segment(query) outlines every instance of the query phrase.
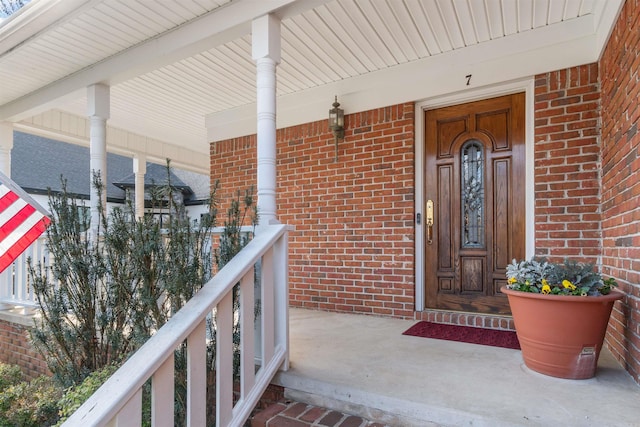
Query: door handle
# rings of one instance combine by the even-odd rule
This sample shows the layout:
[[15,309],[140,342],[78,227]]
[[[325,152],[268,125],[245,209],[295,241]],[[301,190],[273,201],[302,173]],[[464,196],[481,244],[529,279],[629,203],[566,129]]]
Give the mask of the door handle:
[[431,245],[433,241],[433,232],[434,216],[433,201],[429,199],[426,204],[426,214],[427,236],[427,244]]

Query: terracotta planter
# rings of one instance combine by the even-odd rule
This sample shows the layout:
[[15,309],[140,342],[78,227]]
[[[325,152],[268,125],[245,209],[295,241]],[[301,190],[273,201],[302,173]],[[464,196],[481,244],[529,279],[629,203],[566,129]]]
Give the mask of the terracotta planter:
[[593,297],[546,295],[510,290],[503,286],[501,291],[508,296],[517,335],[521,346],[522,354],[526,366],[537,372],[556,377],[570,379],[587,379],[595,375],[599,355],[601,350],[613,304],[624,296],[622,293],[614,291],[605,296]]

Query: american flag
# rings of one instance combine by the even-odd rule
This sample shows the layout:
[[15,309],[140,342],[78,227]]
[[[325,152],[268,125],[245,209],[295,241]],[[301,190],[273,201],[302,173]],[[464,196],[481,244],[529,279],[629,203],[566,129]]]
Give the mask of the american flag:
[[44,232],[49,224],[48,212],[10,179],[0,172],[0,272],[2,272]]

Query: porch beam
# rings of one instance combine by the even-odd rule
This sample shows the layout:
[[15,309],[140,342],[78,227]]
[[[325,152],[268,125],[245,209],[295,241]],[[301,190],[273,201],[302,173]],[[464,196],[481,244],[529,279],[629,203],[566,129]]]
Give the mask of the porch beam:
[[[114,85],[220,45],[239,38],[249,33],[252,20],[265,15],[294,4],[297,0],[272,0],[266,1],[244,0],[236,0],[196,19],[112,56],[99,63],[72,74],[0,107],[0,120],[19,121],[50,108],[56,100],[67,96],[97,82]],[[315,2],[308,1],[309,7],[317,6]],[[298,11],[301,6],[297,5],[293,10]]]
[[[169,157],[173,166],[179,168],[199,173],[206,174],[210,173],[209,152],[196,150],[192,147],[185,147],[169,143],[146,136],[111,126],[107,126],[107,140],[108,152],[127,157],[132,157],[139,153],[144,153],[149,161],[164,164]],[[12,123],[15,130],[86,147],[89,147],[89,132],[90,126],[88,118],[60,110],[50,110],[19,122]]]

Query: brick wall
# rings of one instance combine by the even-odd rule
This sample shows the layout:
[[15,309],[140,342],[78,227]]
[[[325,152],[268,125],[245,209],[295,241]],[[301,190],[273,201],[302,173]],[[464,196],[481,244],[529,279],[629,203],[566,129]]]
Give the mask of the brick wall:
[[[408,103],[345,116],[345,139],[340,141],[336,162],[334,140],[324,120],[277,131],[278,185],[278,219],[296,228],[290,235],[290,301],[293,306],[345,312],[358,312],[401,317],[414,317],[414,104]],[[211,144],[211,166],[212,180],[221,178],[222,194],[230,189],[245,188],[255,184],[256,152],[256,138],[251,136]]]
[[[346,140],[340,141],[338,161],[334,160],[334,146],[325,121],[321,121],[279,130],[277,134],[278,184],[278,215],[281,221],[296,227],[290,237],[290,304],[294,306],[343,312],[358,312],[512,330],[511,320],[493,316],[428,311],[414,314],[414,157],[414,105],[408,103],[346,116]],[[604,274],[619,278],[621,289],[631,294],[624,302],[616,304],[607,339],[608,345],[637,381],[640,368],[640,222],[639,137],[637,129],[640,112],[636,102],[640,89],[637,79],[638,60],[639,30],[631,28],[631,23],[638,21],[638,1],[626,3],[624,14],[601,62],[535,76],[535,243],[537,255],[559,260],[569,257],[602,265]],[[222,178],[223,189],[245,188],[255,184],[256,144],[255,135],[211,144],[212,179]]]
[[640,135],[638,131],[640,112],[640,25],[640,2],[636,0],[627,0],[600,61],[600,70],[602,90],[602,171],[603,254],[602,261],[605,273],[619,279],[620,286],[628,295],[622,304],[618,303],[614,309],[612,326],[609,330],[608,342],[618,359],[625,364],[628,371],[640,382],[640,154]]
[[30,343],[29,334],[29,328],[21,324],[6,320],[0,318],[0,362],[10,364],[19,365],[27,378],[32,379],[41,375],[51,375],[43,358],[34,351]]
[[536,255],[562,261],[566,256],[590,262],[598,262],[601,254],[600,243],[601,236],[599,138],[599,125],[598,112],[600,97],[597,63],[535,76],[535,237]]

